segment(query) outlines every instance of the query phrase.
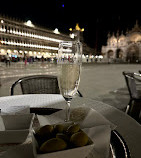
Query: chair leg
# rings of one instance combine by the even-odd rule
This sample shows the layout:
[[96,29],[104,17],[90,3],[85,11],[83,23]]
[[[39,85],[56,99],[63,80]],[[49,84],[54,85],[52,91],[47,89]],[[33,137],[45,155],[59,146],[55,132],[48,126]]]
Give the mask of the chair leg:
[[130,105],[127,105],[125,113],[128,113]]
[[139,117],[141,109],[141,102],[139,101],[134,100],[129,108],[128,113],[128,114],[136,120],[138,121],[139,119]]
[[125,114],[126,112],[128,114],[130,107],[132,103],[132,99],[130,99],[130,100],[126,108]]
[[80,93],[79,89],[77,92],[80,97],[82,97],[84,96]]

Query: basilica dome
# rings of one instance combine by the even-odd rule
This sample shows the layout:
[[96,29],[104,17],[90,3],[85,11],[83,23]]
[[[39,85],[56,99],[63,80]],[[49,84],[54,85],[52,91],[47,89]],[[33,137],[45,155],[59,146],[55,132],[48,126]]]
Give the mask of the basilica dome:
[[112,37],[110,37],[108,41],[109,41],[110,44],[116,44],[117,43],[117,39],[113,34]]
[[125,35],[122,34],[119,38],[119,42],[123,42],[127,40],[126,39]]
[[130,34],[128,38],[129,40],[129,41],[133,42],[137,42],[141,41],[141,33],[139,32],[135,32],[131,34]]

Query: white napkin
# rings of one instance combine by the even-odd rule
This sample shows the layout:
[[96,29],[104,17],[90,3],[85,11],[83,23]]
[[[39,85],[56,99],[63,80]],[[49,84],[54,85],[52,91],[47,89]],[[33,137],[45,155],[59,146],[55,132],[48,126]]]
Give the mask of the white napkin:
[[[79,123],[81,128],[90,128],[95,126],[106,125],[110,125],[110,126],[112,130],[116,128],[116,126],[108,120],[102,115],[95,110],[91,108],[85,107],[80,107],[76,108],[72,108],[71,111],[71,117],[70,115],[71,121],[77,122]],[[57,112],[52,114],[53,115],[42,116],[44,115],[37,115],[39,122],[41,126],[48,124],[56,124],[62,122],[64,122],[65,118],[65,110],[61,110]]]
[[30,106],[29,105],[26,105],[22,106],[10,106],[6,107],[3,109],[1,109],[1,114],[3,115],[14,114],[12,115],[17,114],[29,114],[30,112]]
[[94,143],[94,147],[92,151],[87,156],[87,158],[108,158],[109,156],[109,148],[111,133],[111,129],[109,125],[103,125],[94,127],[90,128],[86,128],[82,130],[86,133],[87,133],[87,135],[91,138]]

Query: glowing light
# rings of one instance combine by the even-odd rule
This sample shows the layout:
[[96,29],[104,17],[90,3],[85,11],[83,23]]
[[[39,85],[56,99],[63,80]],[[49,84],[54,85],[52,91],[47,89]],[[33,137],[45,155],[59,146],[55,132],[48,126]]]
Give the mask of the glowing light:
[[[42,36],[34,34],[21,32],[19,30],[19,32],[14,30],[10,30],[11,35],[12,34],[15,34],[23,36],[35,38],[39,39],[43,39],[49,41],[58,42],[59,44],[62,40],[57,39],[44,36]],[[54,30],[54,33],[59,34],[60,34],[60,33],[57,28]],[[0,29],[1,32],[6,32],[6,29],[4,28],[5,29],[1,28]]]
[[1,41],[2,44],[12,45],[21,46],[29,47],[36,48],[40,48],[52,50],[58,50],[58,47],[54,47],[48,46],[39,45],[27,43],[21,43],[9,41]]
[[4,53],[6,51],[3,49],[1,49],[1,53]]
[[64,8],[64,4],[62,4],[63,9]]
[[8,49],[7,52],[10,53],[11,53],[11,50]]
[[75,27],[76,30],[79,31],[81,30],[78,23],[77,23]]
[[84,29],[84,28],[82,28],[81,30],[83,33]]
[[30,27],[34,27],[34,26],[31,21],[32,20],[28,20],[28,21],[24,23],[25,25]]
[[14,53],[18,52],[16,51],[18,50],[14,50]]
[[71,31],[72,31],[72,28],[68,29]]
[[79,26],[78,22],[75,27],[76,30],[79,31],[83,32],[84,30],[84,28],[81,29]]
[[29,51],[29,55],[32,55],[32,51]]
[[103,56],[101,55],[99,55],[99,58],[103,59]]
[[53,31],[55,34],[60,34],[60,31],[59,33],[58,28],[54,28],[56,29]]
[[3,19],[2,21],[1,19],[1,23],[4,23]]
[[24,51],[21,50],[18,52],[22,53]]
[[70,37],[73,38],[76,36],[72,33],[71,35],[70,33]]

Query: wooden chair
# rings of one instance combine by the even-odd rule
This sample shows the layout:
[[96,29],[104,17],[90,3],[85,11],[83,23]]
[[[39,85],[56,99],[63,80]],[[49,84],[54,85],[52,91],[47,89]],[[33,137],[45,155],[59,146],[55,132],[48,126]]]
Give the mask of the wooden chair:
[[[60,94],[59,86],[58,85],[58,81],[56,76],[48,75],[32,75],[34,76],[29,76],[18,79],[15,83],[12,84],[11,89],[11,95],[14,95],[14,90],[17,85],[20,84],[22,92],[22,94]],[[81,98],[82,96],[82,95],[78,90],[78,94]]]

